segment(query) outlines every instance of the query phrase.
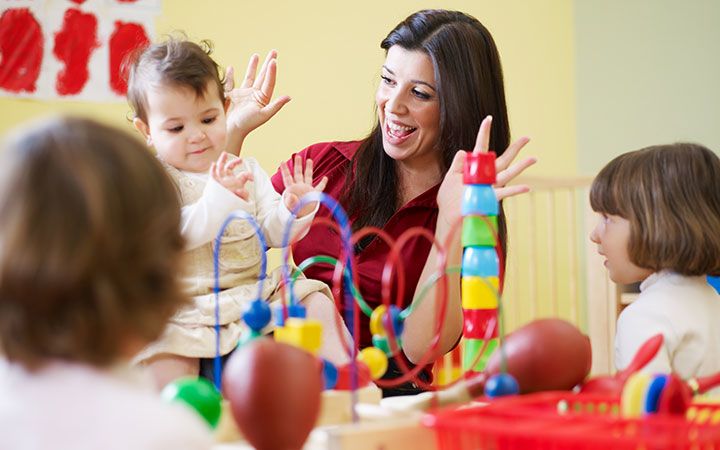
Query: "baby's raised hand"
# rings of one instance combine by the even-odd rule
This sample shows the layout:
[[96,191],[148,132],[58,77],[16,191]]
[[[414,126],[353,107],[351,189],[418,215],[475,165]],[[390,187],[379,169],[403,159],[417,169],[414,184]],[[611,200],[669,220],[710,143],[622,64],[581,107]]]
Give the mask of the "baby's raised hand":
[[232,66],[227,69],[225,77],[225,87],[226,98],[229,103],[227,113],[228,151],[238,155],[244,139],[251,131],[265,123],[271,118],[291,99],[287,96],[282,96],[271,101],[276,81],[277,63],[277,51],[270,51],[256,76],[259,59],[258,54],[253,54],[249,61],[244,80],[238,88],[234,88],[234,72]]
[[[308,158],[303,171],[302,157],[296,155],[294,161],[294,169],[292,175],[286,162],[281,163],[281,172],[285,189],[283,197],[287,208],[292,211],[304,195],[310,192],[322,192],[325,188],[328,181],[327,177],[323,177],[321,181],[313,187],[312,183],[313,179],[313,161]],[[308,214],[314,210],[316,206],[316,202],[311,202],[306,205],[298,212],[297,217],[302,217]]]
[[228,162],[228,153],[223,152],[216,162],[212,163],[210,169],[210,175],[221,185],[245,201],[249,201],[249,193],[245,187],[246,183],[253,180],[253,175],[249,172],[243,172],[235,175],[234,169],[242,163],[242,159],[238,158]]

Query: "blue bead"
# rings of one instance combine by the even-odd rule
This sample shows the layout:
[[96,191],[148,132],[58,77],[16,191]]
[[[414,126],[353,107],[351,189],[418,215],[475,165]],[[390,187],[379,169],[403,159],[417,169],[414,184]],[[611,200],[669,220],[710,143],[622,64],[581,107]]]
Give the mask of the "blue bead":
[[469,246],[464,249],[462,264],[462,276],[479,276],[483,277],[494,276],[499,276],[499,259],[496,251],[494,247],[489,247]]
[[399,338],[402,334],[404,330],[404,322],[400,315],[401,311],[396,305],[391,305],[389,309],[389,314],[390,312],[393,328],[396,338]]
[[486,382],[484,392],[486,396],[491,398],[510,395],[515,395],[519,393],[519,385],[513,376],[507,373],[499,373],[490,377]]
[[498,215],[499,211],[498,202],[494,190],[491,185],[465,185],[462,201],[461,212],[463,216],[472,214],[477,215]]
[[296,318],[305,319],[307,315],[306,308],[303,306],[299,304],[293,304],[288,306],[288,316],[294,318]]
[[658,411],[660,397],[668,379],[668,375],[661,374],[653,377],[653,378],[648,386],[643,407],[643,412],[646,414],[652,414]]
[[323,366],[323,371],[324,389],[327,390],[333,389],[336,385],[338,380],[338,371],[336,367],[331,363],[324,359],[322,360]]
[[269,305],[262,300],[256,299],[251,302],[245,310],[243,314],[243,319],[248,326],[253,330],[260,331],[270,322],[272,314]]
[[[294,304],[287,307],[288,311],[288,317],[304,319],[306,318],[306,308],[303,306],[298,304]],[[279,304],[274,307],[274,319],[276,327],[280,327],[284,326],[283,305]]]

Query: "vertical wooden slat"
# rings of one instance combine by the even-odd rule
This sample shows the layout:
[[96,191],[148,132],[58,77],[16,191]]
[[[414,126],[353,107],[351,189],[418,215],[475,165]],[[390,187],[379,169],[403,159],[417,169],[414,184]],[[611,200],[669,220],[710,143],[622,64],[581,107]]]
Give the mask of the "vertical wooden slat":
[[577,220],[575,204],[577,188],[570,188],[566,190],[568,201],[568,211],[567,218],[570,229],[568,243],[569,273],[568,282],[568,286],[570,294],[570,309],[569,314],[572,321],[576,326],[580,327],[579,309],[578,304],[581,299],[577,287],[577,281],[580,275],[579,270],[576,251],[577,240],[582,237],[578,236],[577,227]]

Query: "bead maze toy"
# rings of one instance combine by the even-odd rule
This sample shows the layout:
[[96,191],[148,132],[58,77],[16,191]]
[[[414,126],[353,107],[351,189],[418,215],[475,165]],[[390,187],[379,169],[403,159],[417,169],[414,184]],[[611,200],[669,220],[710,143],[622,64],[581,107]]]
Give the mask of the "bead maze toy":
[[[464,316],[463,333],[467,343],[463,363],[468,373],[481,373],[493,349],[497,347],[502,333],[498,314],[502,284],[502,251],[497,242],[497,223],[498,205],[492,185],[495,180],[495,153],[468,154],[464,174],[465,190],[462,206],[463,219],[454,225],[452,232],[444,246],[435,241],[432,234],[420,227],[408,230],[396,241],[379,229],[368,228],[351,235],[347,216],[334,199],[322,193],[313,193],[304,197],[295,208],[293,215],[308,202],[319,202],[331,210],[335,222],[320,218],[315,221],[336,229],[343,242],[339,257],[320,255],[298,264],[298,271],[291,274],[288,263],[282,266],[286,301],[275,315],[274,341],[295,346],[315,355],[319,347],[320,325],[305,318],[304,308],[298,302],[293,290],[293,283],[300,272],[317,263],[333,264],[335,268],[333,292],[336,304],[342,306],[355,341],[353,346],[347,349],[352,361],[347,367],[334,367],[327,361],[321,361],[324,387],[352,391],[370,383],[371,378],[378,386],[388,387],[411,380],[431,392],[436,388],[416,375],[430,362],[431,348],[415,367],[410,369],[404,359],[397,357],[402,345],[403,322],[423,299],[432,282],[438,284],[437,318],[435,346],[439,343],[439,336],[446,310],[448,272],[461,272]],[[363,299],[355,281],[353,243],[370,233],[385,241],[391,249],[382,277],[382,304],[373,310]],[[400,250],[407,240],[418,236],[429,240],[440,249],[436,274],[411,303],[403,308],[401,294],[405,283]],[[241,349],[254,344],[272,319],[273,313],[260,296],[263,279],[259,279],[258,298],[250,303],[242,318],[250,330],[241,337]],[[260,229],[251,216],[238,210],[227,218],[218,232],[215,242],[215,277],[219,278],[218,254],[221,243],[220,238],[231,221],[244,220],[253,224],[262,249],[266,248]],[[448,268],[445,248],[462,224],[463,268]],[[373,347],[358,350],[357,317],[361,312],[370,318]],[[509,377],[496,379],[494,390],[497,394],[517,392],[517,383]],[[381,380],[391,356],[404,374],[396,380]],[[223,388],[218,338],[214,377],[218,392]],[[283,242],[283,259],[287,262],[291,230],[287,227]],[[391,293],[393,282],[397,282],[398,297],[392,301]],[[263,251],[260,274],[266,273],[266,259]],[[217,280],[214,293],[220,292]],[[216,317],[220,314],[216,304]]]

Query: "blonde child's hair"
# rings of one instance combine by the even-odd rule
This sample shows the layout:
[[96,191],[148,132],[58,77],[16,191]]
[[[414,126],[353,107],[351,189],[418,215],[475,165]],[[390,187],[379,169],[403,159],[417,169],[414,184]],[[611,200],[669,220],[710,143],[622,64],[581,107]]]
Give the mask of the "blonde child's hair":
[[636,266],[658,271],[668,269],[687,276],[712,275],[720,274],[720,159],[712,151],[701,145],[689,143],[677,143],[670,145],[652,146],[618,156],[602,169],[593,182],[590,194],[591,207],[597,212],[623,217],[630,222],[629,258]]
[[176,276],[179,272],[183,243],[180,231],[180,205],[173,185],[162,166],[137,139],[124,132],[90,120],[77,118],[59,118],[45,121],[14,136],[0,154],[0,346],[7,358],[34,370],[50,359],[70,360],[101,366],[111,364],[122,356],[128,337],[146,343],[160,336],[169,317],[188,301]]

